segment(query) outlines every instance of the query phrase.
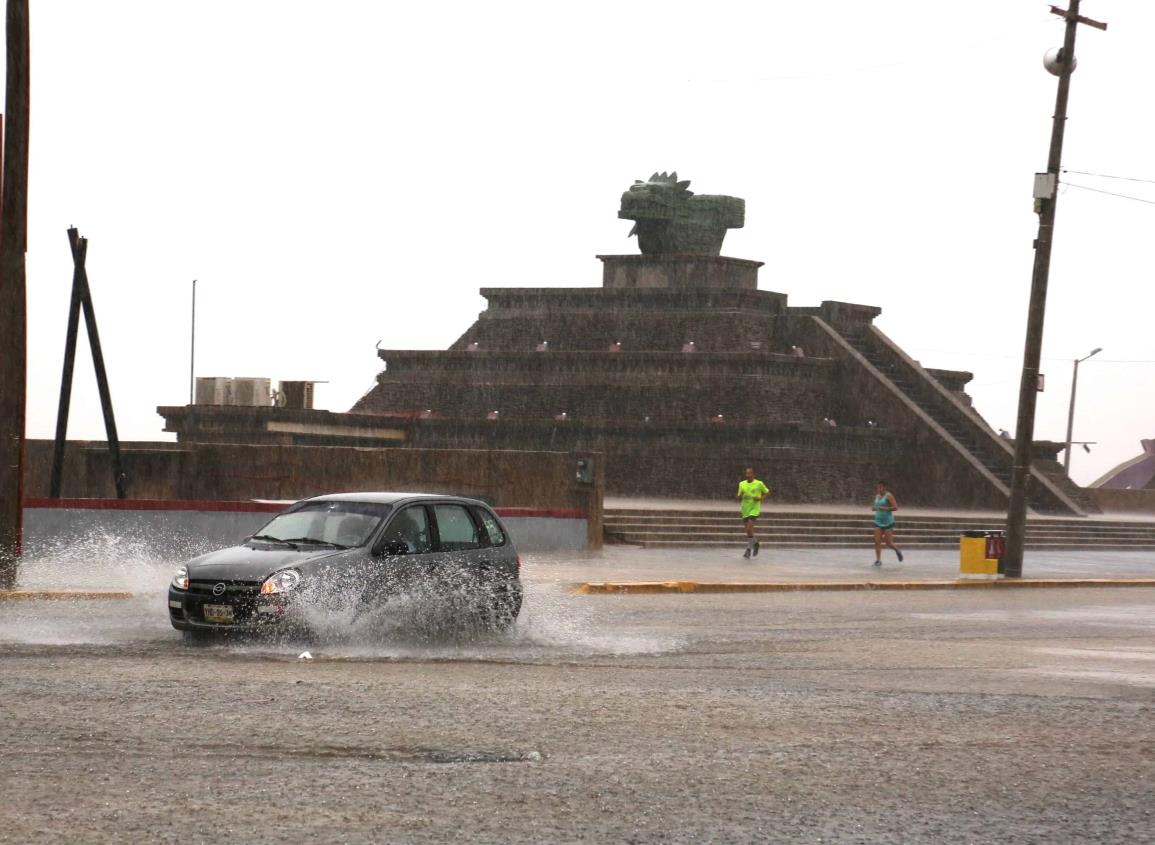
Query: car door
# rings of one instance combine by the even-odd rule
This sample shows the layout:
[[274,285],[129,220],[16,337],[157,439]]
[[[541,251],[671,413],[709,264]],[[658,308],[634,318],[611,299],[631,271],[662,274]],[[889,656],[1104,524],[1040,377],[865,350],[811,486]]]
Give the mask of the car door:
[[469,508],[481,528],[482,556],[479,562],[478,576],[480,583],[480,608],[484,614],[482,618],[499,630],[505,630],[516,621],[522,602],[522,586],[520,580],[520,560],[513,545],[504,528],[494,513],[484,506],[474,504]]
[[481,530],[467,506],[459,502],[441,502],[431,505],[436,529],[437,553],[434,557],[435,569],[428,572],[428,577],[436,581],[440,587],[456,597],[468,600],[475,598],[479,581],[478,575],[486,559],[486,551],[483,547]]
[[418,591],[422,588],[431,559],[435,557],[433,531],[428,510],[423,504],[413,504],[398,509],[391,517],[374,545],[371,563],[367,572],[365,598],[372,603],[379,603],[389,596]]
[[489,509],[478,505],[471,505],[470,510],[481,529],[481,537],[484,554],[480,560],[480,575],[497,583],[516,581],[519,576],[519,559],[501,523]]

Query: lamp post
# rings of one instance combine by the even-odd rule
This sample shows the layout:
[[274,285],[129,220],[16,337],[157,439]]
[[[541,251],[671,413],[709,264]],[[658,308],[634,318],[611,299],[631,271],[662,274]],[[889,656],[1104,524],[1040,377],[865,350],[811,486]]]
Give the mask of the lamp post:
[[1080,363],[1087,360],[1102,351],[1102,348],[1096,348],[1087,355],[1080,359],[1076,359],[1074,363],[1067,429],[1065,447],[1064,471],[1069,474],[1069,469],[1071,454],[1073,423],[1076,393],[1078,369]]
[[189,393],[189,406],[195,404],[195,394],[194,390],[195,384],[195,343],[196,321],[196,285],[197,281],[195,278],[192,282],[191,315],[190,340],[190,370]]

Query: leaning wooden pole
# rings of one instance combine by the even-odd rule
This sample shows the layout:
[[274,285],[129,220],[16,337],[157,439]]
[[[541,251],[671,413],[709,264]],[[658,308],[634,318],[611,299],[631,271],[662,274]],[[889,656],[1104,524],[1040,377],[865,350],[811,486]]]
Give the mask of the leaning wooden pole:
[[15,586],[22,543],[22,518],[27,361],[26,324],[26,274],[28,153],[30,97],[29,18],[28,0],[8,0],[6,14],[7,79],[6,84],[0,224],[0,590]]

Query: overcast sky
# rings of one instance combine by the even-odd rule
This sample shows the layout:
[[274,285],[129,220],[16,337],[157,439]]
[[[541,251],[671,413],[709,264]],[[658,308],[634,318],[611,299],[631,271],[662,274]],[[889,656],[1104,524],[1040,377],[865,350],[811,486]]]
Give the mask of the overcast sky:
[[[1043,2],[779,2],[389,3],[276,0],[32,3],[32,113],[29,246],[29,437],[53,436],[71,276],[66,229],[73,224],[89,239],[88,268],[122,439],[165,440],[155,407],[188,402],[190,282],[198,278],[196,374],[319,380],[317,407],[345,411],[371,386],[379,365],[374,348],[442,349],[458,337],[485,306],[479,287],[599,286],[599,254],[637,252],[616,212],[621,191],[656,170],[677,170],[695,191],[745,197],[746,227],[728,234],[723,254],[764,261],[759,284],[804,307],[829,299],[879,305],[878,326],[926,366],[971,370],[974,405],[994,427],[1014,429],[1036,219],[1031,200],[1033,173],[1045,169],[1056,82],[1041,66],[1043,51],[1062,43],[1062,23]],[[1105,351],[1081,366],[1074,440],[1098,441],[1091,454],[1075,453],[1071,475],[1084,484],[1139,451],[1140,437],[1155,437],[1155,99],[1151,91],[1155,4],[1133,0],[1084,0],[1082,14],[1110,22],[1109,31],[1080,28],[1064,156],[1065,168],[1133,180],[1069,174],[1058,205],[1036,437],[1064,440],[1073,360],[1100,346]],[[80,347],[69,437],[104,438],[89,355]],[[1075,188],[1075,184],[1145,200],[1141,202]]]

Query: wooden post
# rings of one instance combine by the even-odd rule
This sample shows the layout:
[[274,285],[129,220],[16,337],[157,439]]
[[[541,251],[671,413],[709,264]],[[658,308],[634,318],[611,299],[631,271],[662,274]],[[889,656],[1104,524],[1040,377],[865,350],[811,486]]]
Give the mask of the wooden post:
[[119,439],[117,431],[105,364],[89,285],[83,258],[86,253],[87,240],[78,236],[77,229],[69,229],[69,238],[74,260],[79,262],[79,269],[81,289],[81,306],[86,325],[106,430],[106,435],[111,458],[114,481],[118,499],[126,498],[126,480],[121,463]]
[[1039,226],[1036,241],[1019,396],[1014,459],[1011,481],[1006,533],[1006,547],[1003,561],[1005,578],[1022,577],[1028,500],[1037,394],[1041,377],[1039,373],[1049,272],[1056,214],[1056,206],[1071,75],[1074,69],[1076,32],[1079,22],[1105,29],[1107,25],[1078,15],[1081,0],[1070,0],[1069,11],[1051,7],[1051,12],[1066,18],[1064,43],[1060,56],[1060,69],[1049,151],[1047,172],[1053,179],[1049,196],[1038,197]]
[[72,384],[81,310],[82,288],[86,248],[78,251],[76,229],[69,229],[69,243],[73,243],[74,259],[74,269],[71,298],[62,371],[62,379],[54,447],[54,454],[50,482],[49,497],[60,498],[62,493],[62,485]]
[[27,200],[30,91],[29,28],[28,0],[8,0],[6,12],[6,87],[0,223],[0,590],[15,586],[22,539],[23,472],[27,368],[25,259],[27,236]]

